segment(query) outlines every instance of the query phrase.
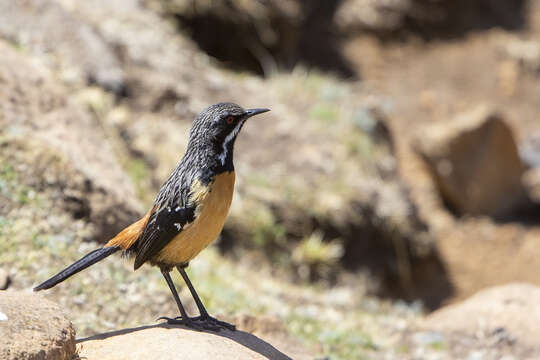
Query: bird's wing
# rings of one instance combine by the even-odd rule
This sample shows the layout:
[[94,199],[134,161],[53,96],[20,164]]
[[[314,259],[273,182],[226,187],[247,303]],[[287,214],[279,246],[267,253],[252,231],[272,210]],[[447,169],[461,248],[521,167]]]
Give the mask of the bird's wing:
[[139,268],[142,264],[155,256],[187,226],[195,220],[196,216],[196,205],[187,204],[183,206],[177,205],[176,207],[168,206],[156,210],[150,219],[144,231],[138,241],[134,266],[135,269]]
[[171,187],[164,186],[158,195],[151,214],[144,230],[137,241],[135,250],[136,254],[134,266],[135,269],[139,268],[143,263],[151,259],[158,254],[161,250],[187,227],[195,221],[199,212],[198,208],[204,202],[206,197],[211,192],[212,182],[204,185],[198,180],[191,182],[191,188],[180,187],[177,194],[171,196]]

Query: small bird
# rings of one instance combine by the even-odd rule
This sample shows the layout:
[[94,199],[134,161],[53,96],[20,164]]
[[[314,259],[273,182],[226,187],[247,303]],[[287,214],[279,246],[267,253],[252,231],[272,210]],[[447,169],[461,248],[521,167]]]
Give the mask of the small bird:
[[[207,108],[196,117],[191,129],[186,153],[169,177],[162,186],[150,210],[140,219],[126,228],[109,241],[101,248],[96,249],[41,284],[35,287],[34,291],[49,289],[73,275],[118,251],[123,251],[126,255],[134,257],[134,271],[145,263],[159,267],[172,293],[180,312],[181,316],[175,318],[161,317],[157,320],[165,320],[170,324],[181,324],[197,329],[219,330],[223,328],[234,330],[234,326],[210,316],[206,310],[185,271],[190,261],[217,238],[223,228],[233,196],[235,179],[233,156],[234,144],[237,136],[248,118],[269,111],[269,109],[259,108],[245,110],[235,103],[218,103]],[[189,317],[184,308],[169,273],[176,267],[191,292],[200,314],[198,317]]]

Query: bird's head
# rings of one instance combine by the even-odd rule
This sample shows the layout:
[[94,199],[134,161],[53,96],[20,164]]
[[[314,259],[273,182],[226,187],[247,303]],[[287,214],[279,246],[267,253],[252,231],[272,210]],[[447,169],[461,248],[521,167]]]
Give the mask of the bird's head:
[[200,145],[211,148],[213,153],[219,160],[222,166],[226,166],[229,161],[232,165],[232,154],[235,140],[246,120],[255,115],[270,111],[269,109],[264,108],[248,109],[246,110],[234,103],[219,103],[211,106],[204,110],[196,117],[190,133],[190,146],[197,147]]

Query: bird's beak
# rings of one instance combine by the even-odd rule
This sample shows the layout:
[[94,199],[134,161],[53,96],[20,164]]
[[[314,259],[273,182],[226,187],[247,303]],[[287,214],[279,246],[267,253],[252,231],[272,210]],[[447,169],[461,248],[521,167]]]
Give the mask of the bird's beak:
[[246,110],[244,114],[245,114],[246,118],[247,118],[263,113],[270,111],[270,109],[264,108],[256,108],[254,109],[250,109]]

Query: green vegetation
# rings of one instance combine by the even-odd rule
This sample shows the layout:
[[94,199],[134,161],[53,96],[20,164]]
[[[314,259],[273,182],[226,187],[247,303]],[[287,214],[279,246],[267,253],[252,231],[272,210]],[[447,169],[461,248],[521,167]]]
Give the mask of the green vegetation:
[[315,103],[311,108],[309,115],[310,117],[321,121],[329,125],[336,122],[341,118],[340,111],[339,107],[337,105],[329,103]]
[[319,277],[327,278],[330,272],[338,266],[338,263],[343,253],[343,247],[341,241],[337,239],[327,242],[323,242],[323,233],[320,231],[314,231],[311,235],[304,239],[297,245],[292,254],[292,260],[298,268],[299,275],[306,280],[321,278]]
[[35,192],[31,189],[21,184],[19,180],[18,175],[12,165],[4,161],[0,160],[0,196],[17,203],[20,205],[28,204],[35,196]]
[[150,180],[150,170],[145,160],[140,158],[133,158],[133,157],[124,161],[124,167],[127,173],[133,182],[135,186],[136,192],[139,198],[143,200],[144,203],[152,203],[154,194],[148,190],[148,183]]
[[[270,315],[277,310],[284,319],[287,329],[309,346],[316,348],[320,347],[321,355],[326,356],[333,360],[364,359],[372,351],[377,349],[376,342],[362,326],[363,321],[373,322],[363,310],[358,309],[358,305],[347,301],[342,305],[350,309],[341,309],[347,316],[337,313],[333,298],[326,288],[303,282],[299,287],[268,276],[270,269],[265,266],[255,269],[235,265],[232,261],[222,258],[213,247],[202,253],[188,270],[196,284],[198,290],[209,309],[218,309],[223,313],[238,314],[242,313]],[[189,297],[188,293],[184,291],[184,297]],[[378,314],[370,314],[371,318]],[[183,285],[179,280],[178,285]]]
[[249,226],[252,230],[251,240],[257,246],[263,248],[272,246],[272,244],[277,245],[281,245],[285,240],[286,231],[283,225],[278,223],[273,213],[268,208],[261,208],[249,218]]
[[306,316],[292,315],[287,320],[288,326],[292,333],[307,342],[313,345],[318,344],[322,345],[322,354],[332,360],[366,359],[369,351],[376,350],[377,348],[370,336],[360,330],[360,324],[352,328],[328,321],[324,321],[313,317]]

